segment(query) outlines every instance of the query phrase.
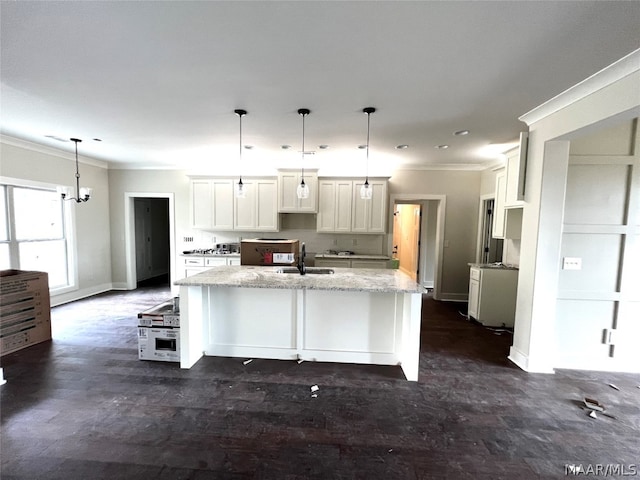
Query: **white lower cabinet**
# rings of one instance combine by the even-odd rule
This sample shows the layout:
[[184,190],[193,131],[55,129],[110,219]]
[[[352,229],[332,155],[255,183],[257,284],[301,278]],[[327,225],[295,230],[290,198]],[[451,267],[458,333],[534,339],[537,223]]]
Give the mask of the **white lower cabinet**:
[[351,268],[374,269],[387,269],[388,260],[376,260],[354,259],[315,259],[315,267],[332,268]]
[[518,269],[484,268],[471,267],[470,272],[468,307],[468,315],[486,326],[505,327],[514,327],[518,275]]
[[201,256],[199,257],[183,257],[184,262],[184,276],[185,278],[202,272],[217,266],[240,265],[240,257],[236,256],[232,257],[228,256],[208,257]]

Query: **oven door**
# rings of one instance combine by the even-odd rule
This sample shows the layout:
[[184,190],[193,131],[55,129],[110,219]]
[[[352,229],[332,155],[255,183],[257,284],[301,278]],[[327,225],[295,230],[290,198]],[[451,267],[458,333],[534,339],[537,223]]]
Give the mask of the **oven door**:
[[174,328],[144,327],[140,326],[138,330],[139,359],[144,360],[149,360],[173,362],[180,362],[180,328]]

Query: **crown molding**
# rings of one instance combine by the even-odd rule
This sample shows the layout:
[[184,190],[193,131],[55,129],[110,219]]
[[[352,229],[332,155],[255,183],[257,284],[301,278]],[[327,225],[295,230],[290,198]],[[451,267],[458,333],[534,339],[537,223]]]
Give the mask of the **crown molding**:
[[[75,161],[75,155],[73,152],[69,152],[40,144],[2,134],[0,134],[0,143],[47,155],[53,156],[72,161]],[[106,169],[110,168],[108,162],[103,161],[88,157],[78,154],[78,162],[84,164]]]
[[480,164],[473,164],[462,163],[458,164],[436,164],[420,165],[410,164],[398,165],[394,170],[401,171],[481,171],[489,168],[486,163]]
[[640,49],[638,49],[575,85],[518,118],[529,126],[590,95],[602,89],[631,74],[640,70]]

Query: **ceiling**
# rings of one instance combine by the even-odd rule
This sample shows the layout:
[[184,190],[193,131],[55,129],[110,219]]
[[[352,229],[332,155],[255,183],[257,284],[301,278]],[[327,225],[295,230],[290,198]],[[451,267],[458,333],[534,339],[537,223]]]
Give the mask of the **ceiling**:
[[[372,105],[369,167],[372,175],[396,168],[478,168],[497,159],[495,152],[506,149],[526,127],[518,117],[640,47],[640,2],[418,1],[321,1],[77,2],[73,1],[1,2],[1,134],[72,152],[71,136],[83,139],[79,147],[81,155],[108,162],[109,168],[177,168],[222,173],[229,170],[308,166],[336,172],[363,171],[367,154],[357,146],[366,143],[367,119],[361,109]],[[249,110],[243,121],[243,144],[250,145],[239,162],[239,121],[233,109]],[[305,149],[316,153],[301,159],[302,117],[296,111],[302,107],[312,110],[305,120]],[[458,130],[469,130],[469,135],[453,135]]]

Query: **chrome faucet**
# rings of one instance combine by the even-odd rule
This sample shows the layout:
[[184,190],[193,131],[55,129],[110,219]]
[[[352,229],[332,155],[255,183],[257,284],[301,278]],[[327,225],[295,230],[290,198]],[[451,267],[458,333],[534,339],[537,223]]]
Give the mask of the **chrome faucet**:
[[306,256],[306,249],[304,241],[301,245],[301,250],[298,261],[297,267],[300,273],[300,275],[305,275],[306,273],[306,267],[304,261],[304,260]]

